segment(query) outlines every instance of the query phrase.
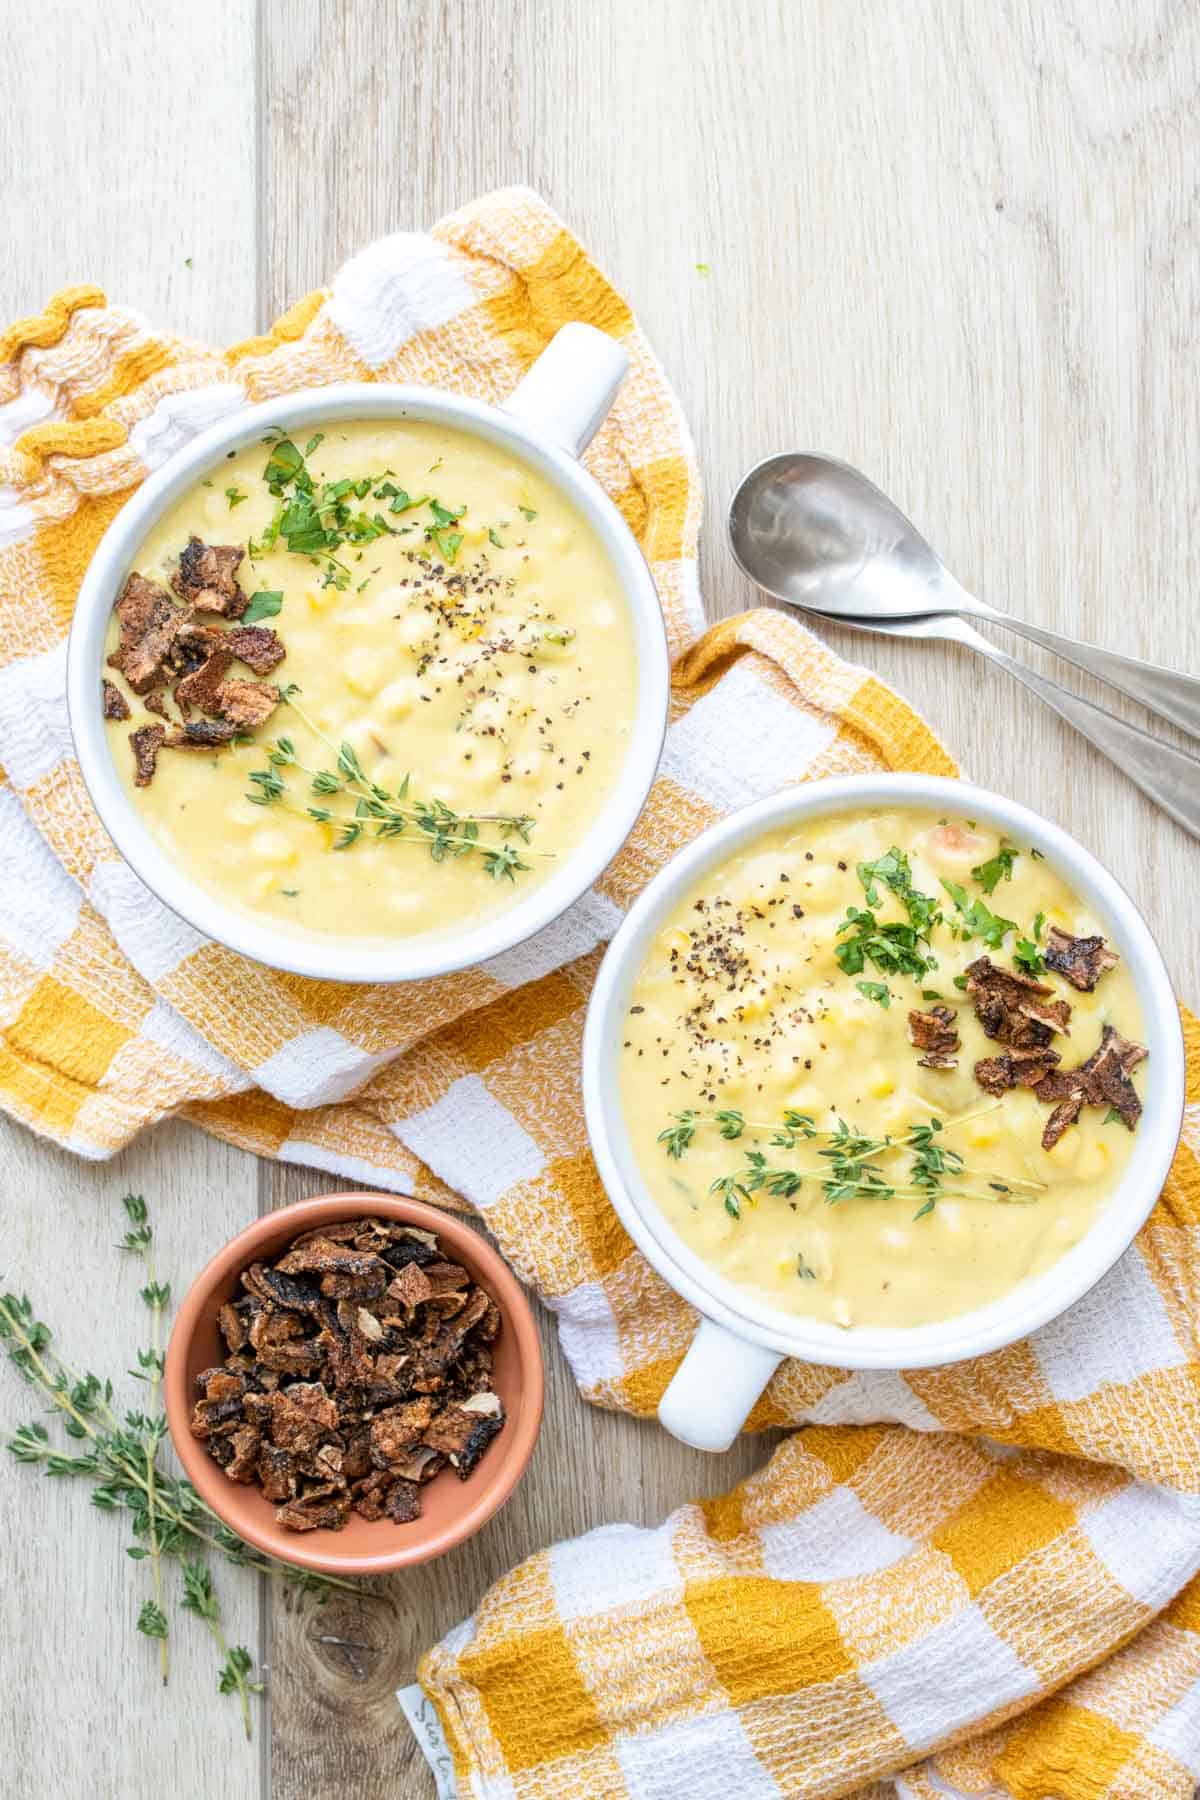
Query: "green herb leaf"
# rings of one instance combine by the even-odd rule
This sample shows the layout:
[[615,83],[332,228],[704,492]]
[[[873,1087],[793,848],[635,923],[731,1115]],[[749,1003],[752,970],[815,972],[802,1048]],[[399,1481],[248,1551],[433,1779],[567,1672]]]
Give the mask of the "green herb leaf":
[[1032,977],[1036,977],[1043,973],[1046,966],[1045,961],[1038,949],[1037,943],[1030,938],[1022,937],[1017,939],[1013,952],[1014,963],[1024,972]]
[[911,889],[911,871],[907,856],[900,848],[893,846],[887,853],[871,863],[860,862],[857,866],[857,875],[865,890],[867,905],[873,909],[880,903],[875,883],[881,880],[890,891],[902,896]]
[[912,925],[896,921],[880,922],[873,911],[850,907],[836,934],[844,940],[837,945],[834,953],[843,972],[852,976],[860,974],[868,961],[885,974],[907,974],[918,978],[935,966],[934,959],[922,948],[920,932]]
[[1014,847],[1002,842],[997,854],[992,858],[971,870],[972,877],[983,886],[985,892],[988,896],[992,893],[1001,880],[1011,880],[1017,851]]
[[878,1004],[885,1010],[889,1010],[891,1003],[891,994],[885,983],[866,981],[858,981],[855,985],[865,998]]
[[245,625],[253,624],[262,619],[276,616],[281,612],[283,601],[283,592],[279,590],[258,590],[250,599],[240,622]]
[[248,494],[239,490],[236,486],[229,486],[224,491],[231,511],[237,506],[249,498]]
[[658,1134],[657,1142],[664,1145],[668,1156],[676,1161],[681,1159],[694,1138],[696,1129],[694,1121],[695,1115],[690,1110],[674,1115],[675,1123]]
[[999,948],[1005,935],[1017,929],[1015,921],[993,914],[982,899],[969,899],[964,889],[959,884],[943,879],[941,884],[951,898],[960,917],[956,927],[952,925],[951,929],[964,940],[979,937],[988,948]]
[[263,478],[270,486],[284,486],[294,481],[296,477],[304,471],[304,459],[296,444],[287,438],[281,438],[273,446],[269,460],[263,472]]
[[442,529],[433,529],[429,535],[448,564],[454,565],[463,541],[463,533]]
[[153,1639],[167,1639],[169,1629],[167,1618],[161,1607],[151,1600],[146,1600],[143,1605],[139,1614],[136,1627],[141,1634]]

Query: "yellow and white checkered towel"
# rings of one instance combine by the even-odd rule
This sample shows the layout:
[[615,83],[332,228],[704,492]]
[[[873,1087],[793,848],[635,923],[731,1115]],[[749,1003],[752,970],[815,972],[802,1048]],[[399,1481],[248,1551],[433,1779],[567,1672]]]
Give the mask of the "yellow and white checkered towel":
[[[0,335],[0,946],[0,1101],[14,1116],[84,1155],[104,1157],[164,1113],[180,1112],[241,1146],[481,1212],[509,1259],[559,1316],[561,1342],[587,1399],[649,1415],[673,1372],[695,1321],[632,1248],[599,1188],[586,1148],[577,1078],[584,1003],[603,943],[631,898],[670,854],[721,812],[789,782],[881,766],[953,772],[952,761],[910,709],[865,672],[840,662],[790,618],[753,612],[699,637],[698,486],[684,420],[627,306],[535,195],[494,195],[421,234],[380,241],[258,339],[222,353],[155,332],[83,287]],[[591,895],[536,940],[480,969],[411,988],[371,990],[306,982],[244,963],[167,914],[118,859],[89,807],[71,748],[63,701],[64,640],[79,581],[100,534],[134,486],[199,429],[253,399],[344,377],[432,382],[492,400],[504,396],[560,323],[589,320],[625,343],[633,370],[587,459],[646,548],[680,660],[662,773],[632,838]],[[755,1477],[725,1499],[682,1509],[654,1531],[619,1525],[530,1559],[422,1664],[464,1795],[480,1800],[779,1800],[779,1796],[980,1794],[1067,1800],[1185,1800],[1200,1774],[1200,1428],[1196,1323],[1200,1310],[1200,1037],[1189,1020],[1190,1134],[1155,1213],[1117,1269],[1079,1307],[1028,1342],[970,1365],[898,1376],[783,1364],[751,1423],[803,1425]]]

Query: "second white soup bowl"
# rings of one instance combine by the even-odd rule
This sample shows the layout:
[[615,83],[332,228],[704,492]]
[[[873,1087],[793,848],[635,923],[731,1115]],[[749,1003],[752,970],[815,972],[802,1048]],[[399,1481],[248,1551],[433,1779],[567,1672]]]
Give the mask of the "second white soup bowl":
[[[639,897],[608,949],[591,996],[583,1049],[583,1087],[588,1130],[597,1167],[616,1212],[647,1261],[702,1315],[697,1333],[659,1408],[659,1419],[674,1435],[698,1448],[717,1451],[728,1448],[779,1363],[786,1357],[855,1369],[898,1370],[953,1363],[1011,1344],[1059,1315],[1103,1277],[1129,1245],[1157,1199],[1179,1140],[1184,1098],[1184,1048],[1178,1008],[1161,955],[1136,906],[1116,879],[1065,831],[1015,802],[965,783],[913,774],[881,774],[828,779],[792,788],[750,805],[708,829],[666,866]],[[818,817],[879,806],[933,809],[977,819],[1020,843],[1035,847],[1104,925],[1107,938],[1125,961],[1136,985],[1151,1060],[1137,1150],[1109,1201],[1083,1238],[1043,1275],[1026,1281],[990,1304],[939,1323],[910,1328],[839,1327],[772,1308],[710,1267],[685,1244],[657,1208],[634,1157],[622,1113],[618,1068],[625,1017],[632,989],[652,941],[678,903],[703,875],[775,829]]]

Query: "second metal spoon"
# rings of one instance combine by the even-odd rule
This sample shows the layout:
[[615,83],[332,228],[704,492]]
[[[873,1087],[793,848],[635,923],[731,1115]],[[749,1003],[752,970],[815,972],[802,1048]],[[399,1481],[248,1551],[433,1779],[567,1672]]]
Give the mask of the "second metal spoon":
[[1006,627],[1068,660],[1200,738],[1200,679],[1068,637],[988,606],[964,590],[910,521],[865,475],[837,459],[812,453],[784,452],[759,464],[745,476],[730,505],[729,534],[734,556],[751,579],[776,598],[833,617],[884,619],[951,614]]
[[988,657],[1034,693],[1106,756],[1136,785],[1183,828],[1200,838],[1200,759],[1161,741],[1053,682],[1007,654],[958,616],[931,614],[915,618],[893,619],[837,617],[836,622],[854,629],[888,636],[932,639],[959,643]]

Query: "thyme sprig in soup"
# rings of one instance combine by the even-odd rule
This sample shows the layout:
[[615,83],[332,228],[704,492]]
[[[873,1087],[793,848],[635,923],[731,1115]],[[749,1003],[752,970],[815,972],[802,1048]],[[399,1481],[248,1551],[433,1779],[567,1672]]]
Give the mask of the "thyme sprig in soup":
[[443,930],[499,910],[550,874],[584,837],[616,785],[630,736],[634,674],[631,624],[616,573],[597,537],[557,488],[501,448],[448,427],[408,421],[348,423],[270,439],[235,454],[170,508],[146,540],[114,611],[102,700],[116,764],[144,821],[181,867],[224,900],[299,933],[377,940]]
[[635,1155],[655,1202],[688,1246],[726,1277],[778,1308],[843,1325],[912,1326],[946,1319],[987,1303],[1048,1268],[1083,1236],[1122,1176],[1140,1115],[1145,1053],[1135,985],[1098,921],[1036,849],[1011,842],[977,821],[942,818],[918,809],[874,809],[779,828],[707,873],[675,908],[653,942],[631,991],[620,1069],[622,1104]]

